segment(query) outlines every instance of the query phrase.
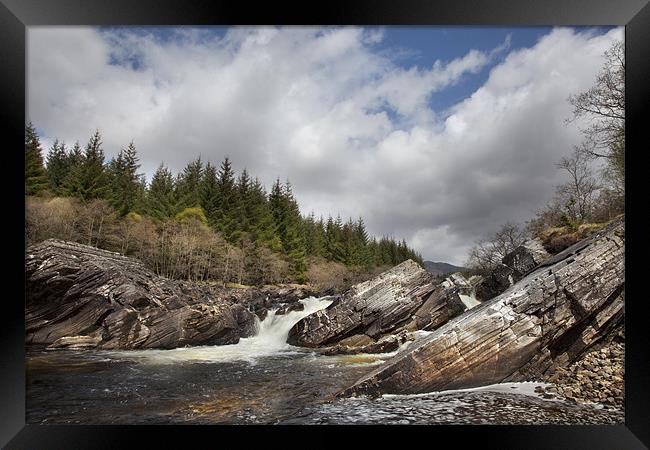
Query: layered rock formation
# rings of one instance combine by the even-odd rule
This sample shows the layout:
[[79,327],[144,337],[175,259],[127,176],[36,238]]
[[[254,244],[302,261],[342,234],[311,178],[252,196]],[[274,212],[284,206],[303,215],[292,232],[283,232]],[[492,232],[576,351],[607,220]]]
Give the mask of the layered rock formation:
[[[288,342],[293,345],[312,347],[339,345],[339,348],[350,347],[373,346],[367,348],[380,349],[386,347],[379,344],[379,340],[403,331],[430,330],[437,328],[475,304],[470,297],[472,293],[472,286],[459,274],[453,274],[440,283],[429,273],[412,260],[408,260],[370,280],[354,286],[324,310],[319,311],[301,320],[290,330]],[[349,349],[350,352],[359,352],[359,349]]]
[[344,391],[340,395],[396,393],[417,393],[477,386],[506,381],[518,381],[539,379],[547,372],[561,365],[567,365],[623,321],[624,309],[624,255],[625,243],[624,220],[618,220],[590,238],[580,242],[547,260],[499,296],[478,306],[451,320],[401,354],[397,355]]
[[137,348],[171,348],[189,345],[237,344],[240,338],[254,334],[255,318],[240,302],[245,293],[218,287],[171,280],[156,275],[138,261],[118,254],[79,244],[53,240],[48,240],[27,249],[26,262],[26,337],[27,343],[51,345],[55,347],[86,347],[130,349]]
[[364,334],[374,339],[388,333],[411,318],[411,316],[435,288],[434,277],[412,260],[408,260],[372,279],[354,286],[325,309],[317,312],[303,319],[291,328],[287,342],[293,345],[315,347],[330,345],[353,335]]

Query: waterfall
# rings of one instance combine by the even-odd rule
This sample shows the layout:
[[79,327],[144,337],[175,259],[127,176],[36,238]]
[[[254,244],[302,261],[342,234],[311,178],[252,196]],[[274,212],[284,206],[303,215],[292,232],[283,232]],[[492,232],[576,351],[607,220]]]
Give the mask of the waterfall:
[[264,320],[257,323],[257,334],[244,340],[249,341],[252,347],[258,347],[266,351],[279,350],[290,347],[286,342],[290,329],[298,322],[309,315],[330,305],[333,302],[327,298],[318,298],[310,297],[300,301],[304,306],[304,310],[300,311],[292,311],[282,315],[276,315],[277,309],[270,310]]
[[144,362],[159,364],[164,363],[195,362],[224,362],[242,360],[252,362],[262,356],[269,356],[285,352],[300,351],[299,349],[286,343],[290,329],[303,318],[330,305],[333,301],[331,297],[320,298],[310,297],[299,301],[305,306],[303,311],[292,311],[282,315],[276,315],[277,308],[270,310],[263,321],[257,319],[257,332],[254,336],[240,339],[239,343],[230,345],[185,347],[168,350],[131,350],[127,352],[119,351],[111,351],[112,355],[128,357],[130,359],[140,359]]

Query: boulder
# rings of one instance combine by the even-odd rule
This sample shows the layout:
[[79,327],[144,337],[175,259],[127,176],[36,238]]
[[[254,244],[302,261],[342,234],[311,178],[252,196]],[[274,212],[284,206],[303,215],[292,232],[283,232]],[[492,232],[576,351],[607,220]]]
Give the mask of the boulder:
[[201,285],[167,279],[156,275],[137,260],[115,253],[80,244],[54,240],[48,240],[27,249],[26,260],[26,342],[32,344],[44,344],[56,347],[87,347],[131,349],[136,348],[171,348],[189,345],[212,345],[237,343],[240,337],[250,336],[255,331],[255,316],[241,304],[241,293],[217,286]]
[[551,256],[545,249],[541,241],[537,239],[530,239],[523,244],[516,248],[502,259],[502,263],[513,270],[514,277],[517,281]]
[[279,315],[284,315],[290,312],[295,311],[303,311],[304,309],[304,304],[300,302],[295,302],[297,303],[291,303],[287,305],[282,306],[278,308],[275,314],[276,316]]
[[327,346],[354,335],[365,334],[373,338],[377,338],[403,325],[422,304],[435,287],[434,276],[410,259],[400,264],[372,279],[352,287],[325,309],[305,317],[293,326],[289,333],[287,343],[298,346],[313,347]]
[[264,321],[268,314],[268,309],[263,307],[256,310],[255,313],[259,319],[260,321]]
[[514,283],[513,269],[504,264],[500,264],[484,277],[475,287],[475,297],[481,301],[487,301],[503,292]]
[[394,351],[398,349],[400,345],[410,340],[414,340],[414,337],[404,331],[403,331],[395,335],[387,335],[375,342],[373,342],[363,345],[345,345],[340,343],[333,347],[326,348],[319,351],[324,355],[345,355],[367,353],[367,354],[382,353],[386,353]]
[[461,274],[453,274],[448,277],[431,292],[426,298],[423,304],[416,310],[410,323],[405,326],[405,329],[409,331],[422,330],[432,330],[437,328],[452,318],[464,312],[467,308],[461,296],[472,296],[472,288],[466,279]]
[[371,344],[375,342],[375,340],[368,336],[364,334],[359,334],[343,339],[339,341],[339,345],[351,347],[360,347],[366,345]]
[[346,396],[363,394],[376,395],[387,393],[409,394],[479,386],[506,381],[536,380],[559,365],[566,365],[622,322],[623,318],[624,264],[625,240],[624,218],[614,222],[599,232],[540,264],[537,268],[497,297],[478,306],[453,319],[403,352],[390,359],[338,395]]
[[299,302],[299,300],[313,296],[319,296],[318,293],[307,286],[297,285],[282,285],[278,286],[266,286],[256,289],[247,289],[242,300],[255,309],[264,307],[269,308],[282,304]]
[[501,264],[476,284],[475,293],[477,299],[481,301],[486,301],[498,295],[525,276],[525,275],[551,256],[545,249],[541,241],[537,239],[529,239],[523,244],[519,246],[502,258]]

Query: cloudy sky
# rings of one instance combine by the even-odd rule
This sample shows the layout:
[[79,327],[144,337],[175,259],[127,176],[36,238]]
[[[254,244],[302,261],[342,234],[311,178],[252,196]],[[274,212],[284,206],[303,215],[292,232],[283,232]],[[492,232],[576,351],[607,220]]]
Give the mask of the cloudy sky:
[[176,172],[197,155],[218,165],[227,154],[238,171],[245,167],[269,187],[277,177],[290,180],[304,214],[363,217],[371,234],[402,237],[428,260],[464,264],[471,245],[507,221],[525,221],[550,198],[563,176],[553,164],[581,140],[578,125],[564,123],[572,114],[566,97],[590,88],[603,62],[602,54],[614,40],[623,40],[622,28],[521,28],[451,27],[315,28],[125,28],[29,27],[28,32],[28,116],[38,130],[46,150],[55,139],[84,145],[96,128],[102,133],[107,159],[134,140],[147,179],[162,161]]

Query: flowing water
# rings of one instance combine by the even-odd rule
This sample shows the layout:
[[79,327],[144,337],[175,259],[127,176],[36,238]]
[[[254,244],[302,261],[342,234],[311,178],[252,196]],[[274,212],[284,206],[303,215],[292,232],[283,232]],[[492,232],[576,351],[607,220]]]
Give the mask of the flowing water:
[[333,399],[333,394],[348,386],[384,360],[408,347],[409,342],[393,353],[378,355],[325,356],[311,350],[287,345],[286,340],[290,328],[302,318],[329,305],[332,300],[311,298],[302,301],[306,309],[277,316],[273,309],[258,326],[257,334],[234,345],[193,347],[165,350],[104,351],[98,350],[29,350],[27,361],[27,423],[129,424],[179,423],[202,424],[289,424],[372,423],[391,424],[414,423],[427,424],[448,423],[623,423],[623,412],[604,408],[600,405],[580,405],[540,397],[534,391],[535,383],[510,383],[475,389],[416,395],[386,395],[378,399]]

